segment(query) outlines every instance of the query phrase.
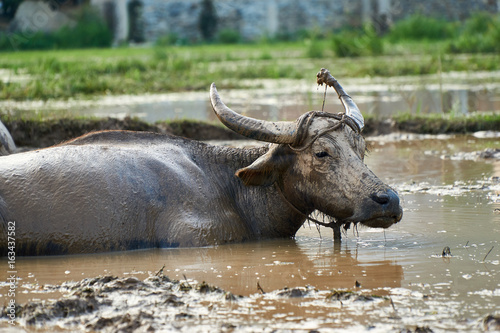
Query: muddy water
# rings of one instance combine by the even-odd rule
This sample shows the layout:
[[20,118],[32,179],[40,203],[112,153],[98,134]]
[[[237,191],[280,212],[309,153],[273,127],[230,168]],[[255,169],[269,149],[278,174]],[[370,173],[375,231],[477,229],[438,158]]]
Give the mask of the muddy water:
[[[173,279],[205,281],[234,294],[248,296],[229,305],[220,299],[195,297],[198,301],[189,308],[205,320],[188,317],[172,329],[171,324],[180,320],[177,316],[170,320],[165,311],[153,310],[152,326],[168,330],[201,331],[225,330],[227,322],[243,331],[269,331],[277,329],[336,331],[349,330],[381,332],[428,327],[435,331],[482,331],[482,318],[500,310],[500,161],[471,158],[473,152],[500,147],[500,137],[487,138],[468,136],[426,137],[409,135],[372,138],[367,163],[375,173],[398,190],[403,201],[404,217],[400,223],[386,230],[361,228],[347,231],[341,246],[334,246],[331,230],[305,224],[294,240],[276,240],[191,249],[160,249],[91,255],[32,258],[18,258],[16,262],[19,278],[16,300],[21,304],[34,299],[48,299],[60,297],[61,289],[46,287],[71,280],[76,281],[100,275],[134,276],[142,280],[163,268],[163,273]],[[329,300],[328,295],[332,289],[352,290],[362,294],[383,296],[369,301]],[[153,297],[145,297],[134,303],[131,295],[119,304],[128,304],[122,312],[146,311]],[[306,296],[292,298],[278,296],[274,290],[310,286]],[[7,283],[0,283],[0,304],[7,304]],[[442,257],[444,247],[450,247],[451,256]],[[5,281],[6,263],[0,273],[0,280]],[[263,295],[258,290],[257,284],[267,293]],[[8,325],[0,320],[0,327]],[[65,323],[72,329],[79,327]]]

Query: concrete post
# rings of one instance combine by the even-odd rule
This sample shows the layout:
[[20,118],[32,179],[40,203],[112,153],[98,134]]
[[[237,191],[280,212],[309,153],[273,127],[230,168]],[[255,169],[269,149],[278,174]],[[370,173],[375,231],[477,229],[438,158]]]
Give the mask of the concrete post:
[[[110,28],[113,33],[114,39],[113,44],[116,45],[127,41],[129,32],[129,20],[126,0],[91,0],[90,4],[99,10],[100,14],[107,20],[111,20],[112,26]],[[105,17],[108,15],[113,15],[113,18]],[[109,9],[113,9],[111,13],[107,12]]]
[[372,18],[372,14],[371,1],[369,0],[362,0],[362,4],[361,8],[362,12],[362,22],[365,23],[371,23]]
[[116,24],[114,34],[114,44],[119,44],[127,41],[129,33],[129,20],[127,6],[127,1],[122,0],[114,1],[115,5],[116,14]]
[[379,12],[378,14],[380,15],[385,14],[388,19],[390,19],[391,11],[391,7],[390,0],[379,0],[378,3]]
[[278,11],[277,5],[275,0],[270,0],[268,1],[267,2],[267,33],[268,33],[270,37],[274,37],[277,34],[279,26]]

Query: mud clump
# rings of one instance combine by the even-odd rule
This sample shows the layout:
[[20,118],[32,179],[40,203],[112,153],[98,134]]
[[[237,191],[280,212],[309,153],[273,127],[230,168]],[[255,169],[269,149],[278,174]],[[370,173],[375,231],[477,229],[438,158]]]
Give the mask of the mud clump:
[[496,160],[500,160],[500,148],[487,148],[481,151],[466,152],[462,152],[456,153],[452,155],[442,155],[440,159],[463,160],[488,160],[492,161]]
[[479,153],[479,157],[485,159],[493,159],[500,160],[500,148],[488,148],[483,151]]
[[326,296],[326,300],[333,301],[372,301],[376,299],[380,299],[383,297],[378,296],[368,295],[364,295],[360,293],[354,291],[338,290],[333,290],[328,294]]
[[[56,326],[71,330],[84,330],[131,332],[140,328],[143,331],[154,331],[160,327],[179,326],[179,322],[184,323],[198,318],[201,313],[207,313],[205,302],[226,302],[227,294],[222,290],[205,282],[199,283],[192,281],[174,281],[163,275],[149,277],[143,281],[133,277],[120,278],[112,276],[103,276],[85,279],[77,282],[66,282],[58,286],[50,286],[51,291],[57,290],[64,294],[60,299],[52,300],[33,301],[25,304],[16,306],[16,318],[22,326],[47,328]],[[0,313],[0,319],[8,319],[8,310],[5,306]]]
[[450,257],[452,256],[450,247],[446,246],[446,248],[445,246],[442,252],[442,257]]
[[500,315],[487,315],[483,320],[483,329],[486,331],[500,331]]
[[434,331],[428,327],[426,326],[422,327],[418,326],[413,329],[405,329],[400,332],[403,333],[433,333]]
[[310,292],[310,290],[309,289],[301,288],[293,288],[291,289],[285,288],[282,290],[278,291],[277,296],[283,297],[296,298],[303,297],[309,294]]
[[56,318],[65,318],[78,316],[82,314],[94,312],[96,310],[104,303],[98,301],[94,296],[86,297],[71,296],[67,298],[55,301],[47,304],[32,302],[20,307],[19,312],[25,319],[28,325],[45,324],[46,322]]

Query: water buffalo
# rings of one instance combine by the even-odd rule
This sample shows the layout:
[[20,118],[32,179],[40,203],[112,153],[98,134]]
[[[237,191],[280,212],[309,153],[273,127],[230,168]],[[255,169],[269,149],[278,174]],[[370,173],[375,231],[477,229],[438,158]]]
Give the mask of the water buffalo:
[[352,100],[327,70],[318,73],[318,82],[336,87],[346,113],[336,114],[314,111],[306,113],[294,122],[267,122],[243,116],[233,111],[222,102],[213,83],[210,93],[213,108],[221,122],[231,129],[249,138],[271,143],[267,147],[244,149],[215,146],[183,138],[146,132],[106,131],[91,133],[50,148],[0,157],[0,253],[5,256],[9,250],[7,236],[9,226],[15,226],[15,251],[17,255],[46,255],[83,253],[156,247],[177,247],[200,246],[269,238],[293,237],[311,212],[317,210],[331,217],[338,225],[359,222],[370,227],[386,228],[402,218],[398,195],[374,175],[364,163],[365,141],[360,133],[364,125],[362,115]]
[[10,134],[7,129],[1,121],[0,122],[0,156],[5,155],[7,155],[15,151],[16,147],[12,138]]

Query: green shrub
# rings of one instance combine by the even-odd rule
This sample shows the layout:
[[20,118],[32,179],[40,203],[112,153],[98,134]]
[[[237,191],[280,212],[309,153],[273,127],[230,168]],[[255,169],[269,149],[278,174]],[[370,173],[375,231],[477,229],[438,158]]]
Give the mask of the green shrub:
[[169,54],[165,48],[159,47],[158,46],[153,49],[153,57],[155,61],[164,61],[168,60],[169,56]]
[[37,64],[38,62],[38,68],[42,71],[48,73],[52,73],[57,74],[62,72],[64,68],[64,66],[62,62],[55,57],[46,57],[38,59]]
[[190,70],[194,64],[191,60],[180,57],[177,57],[172,59],[171,66],[170,65],[171,70],[179,72],[184,72]]
[[368,51],[370,56],[371,55],[375,55],[373,56],[382,55],[384,51],[384,47],[382,39],[376,33],[374,28],[370,25],[366,25],[364,28],[364,33],[362,39],[362,41],[366,44],[366,48]]
[[417,14],[418,15],[413,15],[394,24],[390,30],[389,37],[392,42],[403,40],[442,40],[454,36],[455,24],[445,21],[447,20],[438,19]]
[[271,53],[267,50],[263,50],[265,51],[262,51],[258,57],[259,60],[269,60],[273,59],[273,57]]
[[309,58],[324,58],[324,43],[320,42],[326,38],[319,29],[313,29],[311,30],[299,30],[297,33],[300,39],[305,41],[307,49],[306,50],[306,56]]
[[478,34],[487,33],[491,26],[491,25],[495,24],[495,20],[494,16],[488,13],[484,12],[477,12],[465,21],[462,34],[471,35]]
[[202,0],[201,5],[201,9],[200,14],[198,18],[198,27],[204,40],[207,41],[211,41],[215,35],[217,28],[218,19],[215,7],[212,0]]
[[332,41],[332,48],[335,53],[338,57],[355,57],[360,56],[361,51],[358,47],[353,44],[353,39],[356,38],[354,33],[350,32],[345,32],[338,34],[334,34],[331,39]]
[[89,7],[85,7],[81,12],[74,27],[64,27],[53,33],[36,32],[31,36],[24,36],[22,32],[6,34],[0,34],[0,50],[25,50],[48,49],[92,48],[93,47],[107,47],[111,46],[113,37],[111,32],[105,23],[95,11]]
[[306,56],[309,58],[323,58],[324,54],[323,46],[322,45],[317,39],[314,38],[307,41],[306,40],[307,46]]
[[332,35],[332,46],[333,50],[337,56],[342,57],[374,56],[383,54],[383,41],[375,32],[372,26],[366,25],[362,31],[345,31]]
[[219,32],[217,40],[221,43],[224,44],[235,44],[240,42],[241,38],[240,34],[238,31],[231,29],[224,29]]
[[63,28],[55,33],[58,48],[75,48],[98,47],[108,47],[111,45],[113,38],[112,34],[105,23],[95,11],[88,7],[85,7],[79,18],[76,26],[72,28],[68,27]]
[[448,51],[454,53],[489,53],[500,52],[500,16],[494,16],[488,13],[476,13],[469,18],[464,24],[459,36],[449,44]]
[[7,34],[3,33],[0,32],[0,50],[8,50],[12,48],[12,46],[8,37]]
[[155,42],[156,46],[169,46],[177,44],[179,44],[181,41],[175,33],[171,33],[160,36]]

